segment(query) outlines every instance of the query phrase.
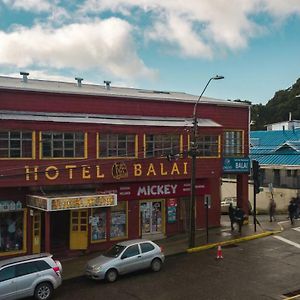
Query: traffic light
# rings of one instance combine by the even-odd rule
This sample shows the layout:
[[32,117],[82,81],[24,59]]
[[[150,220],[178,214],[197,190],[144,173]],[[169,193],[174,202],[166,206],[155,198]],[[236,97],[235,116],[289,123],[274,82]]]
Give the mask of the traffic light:
[[254,185],[254,191],[257,195],[260,191],[260,166],[258,161],[254,160],[252,162],[252,173]]

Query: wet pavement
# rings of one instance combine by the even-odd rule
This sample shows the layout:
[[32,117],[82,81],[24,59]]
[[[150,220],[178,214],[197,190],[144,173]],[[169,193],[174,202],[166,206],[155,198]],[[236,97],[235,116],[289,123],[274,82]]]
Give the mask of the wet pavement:
[[[253,217],[250,216],[248,224],[245,224],[242,229],[242,233],[240,234],[237,229],[231,231],[229,219],[227,215],[223,215],[221,218],[221,226],[217,228],[210,228],[208,231],[208,235],[206,230],[197,230],[195,236],[195,248],[188,248],[188,234],[181,234],[156,241],[157,244],[163,248],[166,257],[172,255],[190,252],[200,251],[216,247],[219,245],[223,246],[233,244],[239,243],[253,239],[260,238],[280,232],[287,226],[291,226],[289,222],[286,215],[278,215],[276,222],[269,222],[268,216],[264,215],[257,216],[259,223],[256,227],[256,231],[254,230]],[[78,277],[83,276],[85,265],[88,260],[100,254],[98,251],[90,254],[80,256],[75,258],[63,259],[61,261],[63,268],[63,276],[64,280],[67,280]],[[295,222],[295,225],[300,225],[300,220]]]

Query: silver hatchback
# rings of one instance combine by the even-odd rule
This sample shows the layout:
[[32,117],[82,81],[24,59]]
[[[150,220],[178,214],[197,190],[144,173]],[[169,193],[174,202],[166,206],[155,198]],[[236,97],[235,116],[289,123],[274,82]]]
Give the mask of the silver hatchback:
[[22,298],[32,296],[39,300],[48,300],[51,296],[54,289],[61,285],[62,281],[62,267],[59,261],[54,261],[51,254],[46,253],[40,254],[17,257],[0,261],[0,300],[9,300]]
[[151,268],[154,272],[160,271],[165,259],[162,249],[152,241],[143,239],[139,239],[133,240],[126,241],[116,244],[103,254],[93,259],[89,260],[86,266],[85,273],[89,278],[97,280],[105,279],[109,282],[114,282],[120,274],[121,275],[143,269]]

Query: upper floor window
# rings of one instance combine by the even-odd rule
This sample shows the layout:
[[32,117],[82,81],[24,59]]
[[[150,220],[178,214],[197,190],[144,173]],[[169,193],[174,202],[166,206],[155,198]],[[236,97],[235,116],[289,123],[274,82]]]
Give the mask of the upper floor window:
[[135,157],[136,155],[136,138],[134,134],[100,134],[99,139],[99,144],[98,157]]
[[243,155],[243,132],[241,131],[225,131],[224,134],[224,142],[223,155],[226,156],[239,156]]
[[162,134],[158,135],[146,135],[146,141],[145,139],[146,145],[146,157],[156,157],[165,156],[169,154],[176,154],[180,153],[180,135]]
[[32,158],[33,154],[33,148],[32,144],[33,138],[33,133],[30,131],[0,131],[0,158]]
[[80,132],[41,132],[41,148],[42,158],[73,158],[84,157],[85,152],[84,149],[84,143],[85,139],[84,137],[84,133]]
[[196,137],[196,142],[197,156],[208,157],[218,157],[219,155],[219,136],[215,135],[201,135]]

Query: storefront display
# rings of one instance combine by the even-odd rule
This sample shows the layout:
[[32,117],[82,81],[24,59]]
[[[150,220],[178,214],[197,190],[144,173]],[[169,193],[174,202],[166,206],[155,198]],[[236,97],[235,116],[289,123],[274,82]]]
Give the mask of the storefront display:
[[9,212],[0,212],[0,252],[6,252],[23,250],[24,244],[23,246],[24,236],[24,211],[13,211]]
[[92,210],[92,214],[90,218],[91,230],[91,241],[94,242],[106,240],[107,235],[106,222],[106,211],[102,209],[98,208]]
[[152,233],[161,233],[162,231],[162,202],[160,201],[150,201],[146,202],[142,202],[140,206],[141,215],[142,221],[142,232],[143,234]]
[[116,207],[112,207],[111,210],[111,215],[110,234],[110,239],[127,237],[127,202],[120,202]]

